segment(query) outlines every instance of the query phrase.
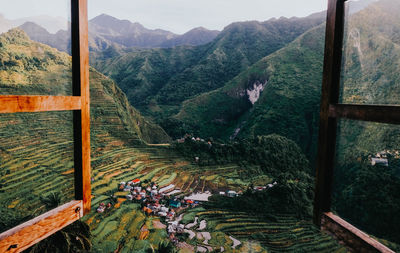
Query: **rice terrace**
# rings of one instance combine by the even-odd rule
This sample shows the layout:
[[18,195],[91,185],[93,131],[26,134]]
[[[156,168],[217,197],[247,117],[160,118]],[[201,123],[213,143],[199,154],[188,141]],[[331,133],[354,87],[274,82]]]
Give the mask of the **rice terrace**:
[[[21,5],[18,0],[3,5],[6,17],[0,12],[0,252],[73,253],[79,252],[132,253],[246,252],[250,253],[309,252],[335,253],[356,252],[400,252],[400,148],[400,95],[400,0],[328,0],[328,10],[321,6],[305,11],[300,16],[276,18],[264,11],[286,2],[285,11],[313,3],[281,0],[274,3],[257,1],[261,9],[239,0],[223,1],[143,1],[121,0],[111,4],[103,0],[63,0],[67,16],[53,17],[53,1],[42,0],[41,9],[31,8],[36,1],[25,1],[30,17],[24,11],[13,12],[10,6]],[[186,8],[184,18],[166,30],[167,24]],[[156,13],[159,9],[172,14],[160,23],[155,22],[166,13]],[[205,15],[195,24],[189,19],[201,14],[202,4]],[[146,6],[152,15],[133,12]],[[225,18],[232,16],[214,28],[215,18]],[[156,23],[140,23],[145,16]],[[113,15],[102,13],[101,5]]]

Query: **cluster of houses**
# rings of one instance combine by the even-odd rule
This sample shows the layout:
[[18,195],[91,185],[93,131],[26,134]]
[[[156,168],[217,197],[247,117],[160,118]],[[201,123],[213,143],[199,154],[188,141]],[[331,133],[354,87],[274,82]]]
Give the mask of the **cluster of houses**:
[[[185,136],[179,139],[177,139],[178,144],[179,143],[183,143],[187,140],[190,140],[198,142],[206,142],[205,140],[199,137],[192,137],[191,135],[187,134]],[[210,147],[212,146],[212,142],[211,141],[207,141],[207,143]]]
[[127,200],[133,201],[141,204],[142,210],[145,214],[149,215],[153,215],[161,217],[165,217],[167,221],[173,219],[177,211],[182,208],[193,207],[197,206],[200,203],[191,199],[184,199],[176,197],[172,197],[176,194],[181,192],[180,190],[175,188],[175,185],[171,184],[160,189],[156,183],[151,183],[146,186],[139,179],[135,179],[128,182],[121,182],[119,185],[119,191],[124,191],[128,193],[126,196]]
[[268,184],[267,186],[255,186],[254,185],[253,190],[258,191],[262,191],[267,189],[270,188],[275,187],[273,186],[277,185],[277,182],[273,182],[275,183]]

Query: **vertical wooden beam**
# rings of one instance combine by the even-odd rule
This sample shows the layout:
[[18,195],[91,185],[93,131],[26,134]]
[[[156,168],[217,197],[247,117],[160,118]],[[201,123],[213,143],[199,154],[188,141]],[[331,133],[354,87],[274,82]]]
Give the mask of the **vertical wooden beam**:
[[344,0],[328,0],[328,7],[326,29],[325,53],[323,79],[320,112],[320,120],[318,150],[315,194],[314,205],[314,223],[320,227],[321,221],[322,213],[330,211],[331,203],[332,186],[333,178],[333,171],[335,154],[337,119],[329,117],[329,108],[331,104],[337,104],[339,99],[340,78],[343,42],[344,20]]
[[72,40],[71,45],[72,49],[73,69],[73,96],[81,96],[81,110],[74,111],[74,154],[75,176],[75,198],[78,200],[83,200],[83,214],[89,213],[91,204],[91,179],[90,156],[90,109],[89,86],[89,60],[88,37],[88,27],[87,0],[71,0],[72,20]]

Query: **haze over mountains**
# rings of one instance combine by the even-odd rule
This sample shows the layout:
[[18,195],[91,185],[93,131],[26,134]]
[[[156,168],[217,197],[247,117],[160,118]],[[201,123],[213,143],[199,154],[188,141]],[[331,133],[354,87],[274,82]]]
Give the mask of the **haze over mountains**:
[[[107,49],[111,47],[118,48],[129,48],[133,47],[144,48],[155,48],[160,47],[164,48],[182,45],[190,45],[194,46],[204,44],[213,40],[219,33],[219,31],[205,29],[201,27],[195,28],[182,35],[175,34],[171,32],[159,29],[151,30],[146,28],[137,22],[133,23],[127,20],[121,20],[105,14],[103,14],[94,18],[89,21],[89,46],[91,51],[99,51]],[[42,16],[26,18],[15,20],[8,20],[0,15],[0,33],[18,26],[26,32],[33,40],[47,44],[60,50],[66,52],[70,52],[70,27],[69,23],[61,18],[53,18],[46,16]]]
[[42,27],[48,31],[50,33],[54,34],[61,30],[67,30],[68,28],[68,22],[69,21],[64,18],[60,17],[53,17],[46,15],[35,16],[16,19],[14,20],[7,20],[1,13],[0,16],[0,33],[6,32],[7,31],[12,28],[22,25],[27,22],[32,22]]
[[[228,167],[221,171],[221,166],[227,161],[220,157],[236,145],[246,150],[252,161],[263,161],[263,155],[270,157],[260,169],[292,165],[294,172],[299,168],[293,161],[306,160],[304,153],[312,165],[316,153],[324,49],[325,13],[317,13],[304,18],[289,18],[272,19],[264,22],[237,22],[228,26],[222,32],[210,31],[198,28],[180,36],[162,30],[150,30],[137,23],[119,20],[103,14],[90,21],[92,119],[95,154],[101,160],[106,150],[116,154],[108,154],[107,169],[97,174],[95,190],[108,195],[118,182],[125,181],[124,173],[131,175],[137,167],[144,168],[143,175],[149,178],[154,173],[161,173],[157,180],[166,181],[165,167],[172,166],[180,170],[174,171],[173,179],[186,186],[185,180],[192,181],[184,188],[190,189],[193,183],[204,182],[193,178],[207,170],[213,179],[217,174],[237,173],[237,170],[243,173],[234,176],[240,182],[252,172],[242,160],[237,167]],[[342,145],[338,155],[339,180],[335,184],[334,206],[343,216],[367,232],[400,243],[400,218],[391,214],[400,212],[399,157],[389,161],[390,167],[372,167],[368,157],[386,149],[400,151],[400,135],[397,127],[341,122],[339,140]],[[398,105],[400,97],[400,2],[397,0],[353,2],[346,23],[342,101],[347,103],[389,103]],[[54,80],[68,85],[69,55],[30,40],[25,33],[17,29],[0,36],[0,83],[10,94],[20,91],[43,91],[58,94],[65,91]],[[193,145],[193,150],[188,150],[187,161],[199,156],[200,162],[208,165],[214,160],[218,166],[194,171],[154,153],[150,157],[158,162],[148,167],[140,167],[133,156],[140,154],[140,156],[149,156],[135,150],[122,156],[113,150],[121,146],[121,141],[142,145],[144,142],[165,143],[189,134],[213,141],[212,149],[206,142],[194,141],[186,145]],[[52,34],[33,22],[24,23],[20,28],[26,31],[30,38],[58,48],[60,51],[69,51],[67,36],[70,33],[65,31]],[[291,140],[289,145],[292,149],[272,143],[273,152],[263,149],[254,151],[245,144],[255,143],[248,140],[262,140],[259,136],[278,134]],[[290,180],[290,186],[297,186],[306,182],[296,176]],[[91,226],[98,228],[96,234],[103,233],[103,219]],[[117,242],[106,230],[104,237],[116,244]],[[106,179],[115,173],[118,179],[111,183]],[[223,143],[220,150],[215,149],[214,141]],[[174,157],[176,154],[167,150],[165,157]],[[0,24],[6,27],[10,24],[4,19]],[[191,172],[183,176],[174,172]],[[312,190],[310,190],[307,199],[312,200]],[[115,224],[114,216],[108,217]],[[95,161],[95,169],[101,161]],[[312,189],[312,181],[306,187]],[[298,188],[302,194],[304,190],[301,186]],[[102,237],[96,239],[101,245]],[[103,172],[110,174],[103,178]],[[282,175],[283,183],[287,175]]]

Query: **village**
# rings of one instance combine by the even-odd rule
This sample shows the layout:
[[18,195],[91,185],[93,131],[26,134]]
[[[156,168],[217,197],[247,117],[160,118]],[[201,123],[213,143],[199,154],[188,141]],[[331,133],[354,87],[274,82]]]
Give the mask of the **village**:
[[[208,200],[213,194],[209,191],[194,193],[188,196],[184,194],[172,184],[160,188],[155,182],[143,182],[139,179],[134,179],[127,182],[120,182],[118,186],[118,191],[127,193],[125,196],[127,201],[140,204],[141,211],[147,216],[159,217],[162,223],[161,227],[165,228],[168,234],[170,241],[179,247],[194,247],[184,242],[180,241],[179,237],[184,234],[188,234],[188,238],[191,240],[195,238],[202,240],[202,245],[197,245],[196,252],[210,252],[214,250],[207,242],[212,239],[210,233],[205,231],[207,227],[207,221],[195,217],[193,222],[186,224],[181,224],[183,216],[188,209],[197,207]],[[216,194],[228,197],[236,197],[242,194],[242,190],[238,192],[231,190],[220,191]],[[112,208],[112,204],[100,203],[97,209],[98,214]],[[278,183],[276,182],[263,186],[254,186],[253,191],[262,191],[274,186]],[[141,229],[141,234],[139,239],[144,239],[148,236],[149,232],[145,224]],[[233,243],[232,248],[234,249],[242,243],[240,241],[230,236]],[[222,252],[225,250],[222,246],[219,250]],[[195,229],[198,231],[193,231]]]

